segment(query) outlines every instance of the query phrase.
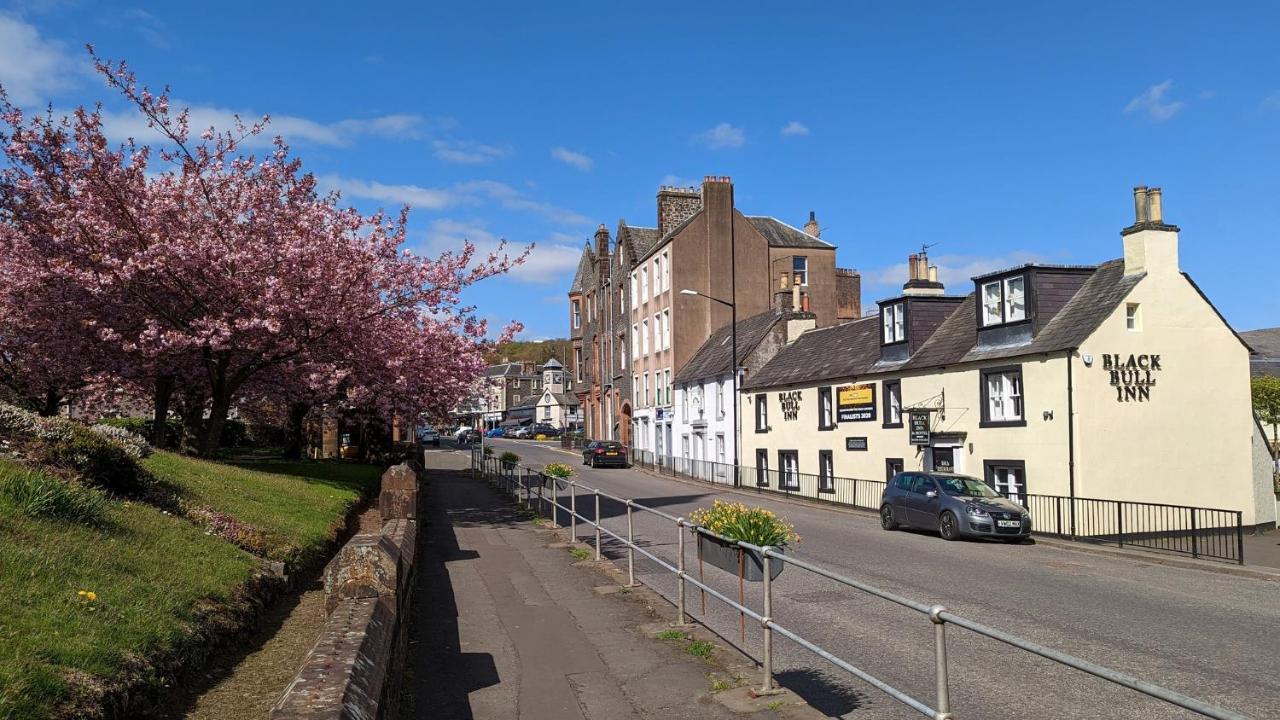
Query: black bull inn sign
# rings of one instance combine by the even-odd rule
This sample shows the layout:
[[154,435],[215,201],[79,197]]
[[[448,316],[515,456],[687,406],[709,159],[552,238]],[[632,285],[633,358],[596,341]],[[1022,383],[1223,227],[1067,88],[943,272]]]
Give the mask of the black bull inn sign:
[[1103,370],[1109,373],[1111,386],[1115,388],[1117,402],[1149,402],[1151,389],[1156,385],[1156,379],[1152,374],[1162,370],[1161,355],[1155,354],[1128,355],[1126,359],[1123,354],[1103,354],[1102,358],[1103,362]]

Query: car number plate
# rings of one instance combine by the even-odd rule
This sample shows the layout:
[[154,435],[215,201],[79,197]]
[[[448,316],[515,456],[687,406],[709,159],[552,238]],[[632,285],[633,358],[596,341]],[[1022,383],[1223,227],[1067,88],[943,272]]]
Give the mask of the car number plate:
[[1000,527],[1020,527],[1021,523],[1017,520],[999,520],[996,524]]
[[618,453],[616,452],[607,452],[606,455],[609,456],[617,456]]

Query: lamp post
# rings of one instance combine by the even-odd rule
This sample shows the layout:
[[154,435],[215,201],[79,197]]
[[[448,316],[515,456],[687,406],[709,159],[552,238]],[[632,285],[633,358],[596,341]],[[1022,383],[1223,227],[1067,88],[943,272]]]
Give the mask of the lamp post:
[[731,367],[733,387],[732,395],[734,424],[733,435],[733,445],[734,487],[740,486],[739,469],[739,424],[740,406],[738,394],[738,363],[736,321],[736,304],[687,288],[680,291],[682,295],[702,297],[729,307],[731,311]]

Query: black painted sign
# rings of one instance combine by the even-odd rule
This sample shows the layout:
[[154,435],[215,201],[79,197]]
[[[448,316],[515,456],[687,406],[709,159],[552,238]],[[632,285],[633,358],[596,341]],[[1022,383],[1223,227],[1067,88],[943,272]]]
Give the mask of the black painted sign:
[[779,401],[782,411],[784,420],[792,421],[797,419],[799,414],[801,391],[778,392]]
[[846,437],[845,439],[846,451],[868,451],[868,441],[867,437]]
[[928,445],[931,441],[930,414],[925,411],[917,411],[913,410],[908,412],[909,432],[909,442],[914,445]]
[[1117,402],[1145,402],[1150,400],[1151,388],[1156,385],[1156,379],[1152,373],[1162,371],[1160,354],[1130,354],[1127,358],[1120,354],[1103,354],[1103,370],[1109,373],[1111,386],[1115,388]]

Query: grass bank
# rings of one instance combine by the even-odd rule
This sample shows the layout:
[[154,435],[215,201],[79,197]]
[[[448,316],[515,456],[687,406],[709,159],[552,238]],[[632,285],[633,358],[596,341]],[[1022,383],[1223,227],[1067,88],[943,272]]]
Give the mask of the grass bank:
[[[0,491],[0,720],[32,720],[49,717],[95,717],[103,712],[102,699],[112,696],[116,715],[132,715],[126,699],[132,691],[162,688],[173,669],[206,653],[220,624],[227,631],[252,610],[262,560],[228,537],[226,524],[248,528],[258,537],[257,555],[298,567],[315,566],[341,531],[347,511],[378,484],[379,468],[348,464],[256,461],[239,465],[201,461],[167,453],[157,453],[141,462],[183,506],[179,514],[143,502],[108,499],[93,520],[74,520],[32,512],[32,504]],[[33,474],[55,482],[55,476],[0,458],[0,488],[32,485]]]

